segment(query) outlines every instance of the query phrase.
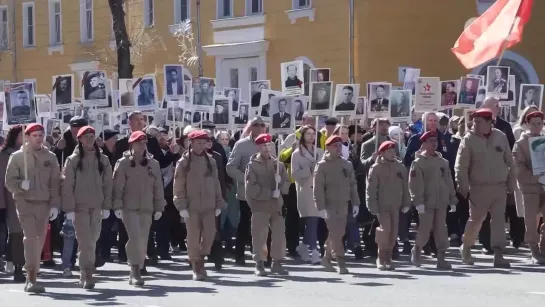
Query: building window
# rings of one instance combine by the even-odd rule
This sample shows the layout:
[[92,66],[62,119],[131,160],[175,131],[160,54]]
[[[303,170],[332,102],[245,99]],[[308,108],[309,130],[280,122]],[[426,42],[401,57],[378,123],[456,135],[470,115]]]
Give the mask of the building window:
[[62,45],[62,21],[61,4],[61,0],[49,0],[49,22],[50,44],[52,46]]
[[81,42],[93,42],[94,38],[93,4],[93,0],[80,0],[80,26]]
[[293,9],[301,9],[310,8],[311,6],[311,0],[292,0]]
[[228,18],[233,17],[233,1],[231,0],[217,0],[217,14],[218,19],[224,18]]
[[250,81],[258,81],[258,72],[256,67],[250,67]]
[[230,70],[230,87],[233,88],[238,88],[239,84],[239,78],[238,69],[234,68],[233,68],[231,69]]
[[6,6],[0,6],[0,50],[7,50],[9,47],[8,16],[8,7]]
[[152,27],[154,24],[154,0],[145,0],[143,1],[144,5],[144,22],[146,27]]
[[253,15],[262,14],[263,12],[263,0],[246,0],[246,15]]
[[185,21],[186,20],[191,18],[190,9],[190,0],[174,0],[174,24],[179,24]]
[[35,47],[35,25],[34,2],[24,2],[23,5],[23,45],[26,49],[26,47]]

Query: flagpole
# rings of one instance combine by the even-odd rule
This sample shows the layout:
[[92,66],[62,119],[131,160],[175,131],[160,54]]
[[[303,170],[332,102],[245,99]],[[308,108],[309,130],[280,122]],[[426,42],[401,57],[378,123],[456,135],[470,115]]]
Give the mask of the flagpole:
[[511,25],[511,26],[507,36],[504,40],[502,44],[500,55],[499,55],[496,66],[499,66],[501,61],[503,57],[509,41],[509,37],[510,37],[516,23],[517,18],[516,17]]

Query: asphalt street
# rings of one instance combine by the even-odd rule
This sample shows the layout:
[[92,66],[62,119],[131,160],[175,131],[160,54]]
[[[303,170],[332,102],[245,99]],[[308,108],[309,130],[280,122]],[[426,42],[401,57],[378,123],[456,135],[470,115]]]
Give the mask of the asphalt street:
[[77,287],[77,277],[63,279],[60,269],[43,269],[39,276],[48,293],[40,295],[30,295],[22,291],[23,285],[13,284],[7,275],[0,272],[0,307],[31,307],[124,306],[128,307],[213,306],[237,307],[242,306],[276,307],[337,306],[369,306],[378,307],[395,306],[414,307],[439,306],[444,307],[459,306],[541,306],[545,300],[545,267],[534,266],[530,263],[527,249],[508,249],[508,257],[513,265],[511,269],[494,269],[491,262],[493,257],[482,255],[475,250],[477,261],[475,267],[460,265],[458,251],[453,248],[449,251],[449,259],[454,265],[454,271],[435,271],[434,259],[426,257],[423,268],[415,268],[409,265],[407,256],[402,256],[397,270],[392,272],[378,272],[370,258],[358,263],[349,263],[350,275],[322,272],[321,267],[301,264],[296,261],[287,261],[287,268],[291,271],[288,277],[257,277],[253,275],[252,263],[248,261],[246,267],[237,267],[229,259],[221,273],[213,271],[211,264],[207,264],[210,280],[202,282],[192,281],[190,269],[181,255],[174,256],[174,261],[163,261],[156,267],[149,267],[145,286],[139,289],[128,285],[128,266],[116,263],[108,263],[98,271],[96,290],[89,291]]

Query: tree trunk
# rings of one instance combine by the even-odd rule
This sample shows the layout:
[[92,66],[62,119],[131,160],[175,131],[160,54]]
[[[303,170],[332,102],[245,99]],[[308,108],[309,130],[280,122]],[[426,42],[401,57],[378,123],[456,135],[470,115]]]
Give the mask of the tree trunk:
[[131,43],[128,36],[125,20],[125,13],[123,7],[124,0],[108,0],[113,20],[113,27],[116,41],[118,78],[133,78],[133,71],[134,67],[131,63],[131,56],[130,51]]

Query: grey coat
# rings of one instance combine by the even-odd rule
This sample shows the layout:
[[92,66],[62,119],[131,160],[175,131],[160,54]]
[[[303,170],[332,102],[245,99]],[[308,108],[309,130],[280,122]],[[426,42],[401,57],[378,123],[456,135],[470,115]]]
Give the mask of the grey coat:
[[246,168],[249,162],[251,157],[259,151],[257,147],[250,135],[237,141],[234,146],[228,161],[226,168],[227,173],[237,184],[237,198],[240,200],[245,201],[245,174]]
[[[9,233],[22,233],[22,229],[19,222],[16,207],[12,195],[5,186],[5,176],[0,176],[1,187],[0,188],[0,209],[6,209],[7,223]],[[17,150],[9,148],[5,151],[0,153],[0,172],[5,174],[7,166],[8,161],[11,154]]]

